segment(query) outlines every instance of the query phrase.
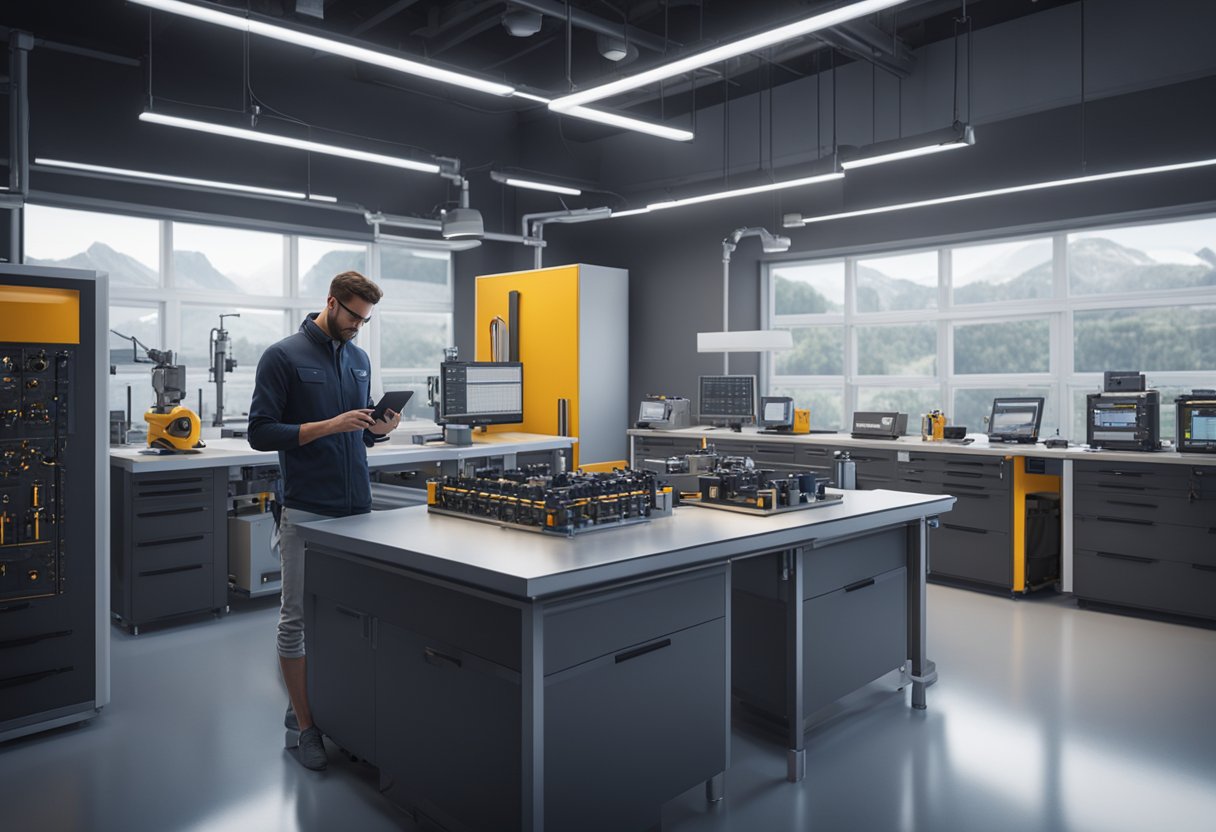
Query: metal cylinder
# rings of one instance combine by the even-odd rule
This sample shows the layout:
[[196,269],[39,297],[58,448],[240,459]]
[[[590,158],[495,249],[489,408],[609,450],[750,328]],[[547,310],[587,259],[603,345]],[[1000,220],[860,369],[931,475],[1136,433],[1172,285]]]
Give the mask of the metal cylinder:
[[834,478],[836,487],[841,489],[850,490],[856,490],[856,464],[850,457],[849,452],[836,452],[835,457]]

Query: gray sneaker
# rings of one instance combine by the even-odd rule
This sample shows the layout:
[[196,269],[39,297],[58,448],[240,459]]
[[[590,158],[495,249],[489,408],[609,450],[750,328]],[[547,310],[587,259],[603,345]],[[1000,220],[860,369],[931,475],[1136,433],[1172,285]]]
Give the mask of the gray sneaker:
[[299,723],[293,707],[289,702],[285,715],[284,722],[285,728],[294,731],[299,731]]
[[312,726],[299,734],[298,756],[302,765],[310,770],[319,771],[326,769],[328,760],[322,734],[316,726]]

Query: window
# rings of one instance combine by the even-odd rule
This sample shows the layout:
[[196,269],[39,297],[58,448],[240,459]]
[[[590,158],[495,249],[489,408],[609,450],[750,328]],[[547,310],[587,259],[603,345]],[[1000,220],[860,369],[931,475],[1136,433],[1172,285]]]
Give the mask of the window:
[[1041,396],[1046,400],[1041,435],[1061,434],[1081,443],[1085,437],[1085,394],[1101,390],[1104,370],[1144,371],[1149,386],[1162,392],[1161,438],[1173,438],[1175,415],[1173,399],[1180,393],[1212,385],[1216,364],[1216,216],[1101,229],[1065,230],[1030,238],[983,241],[929,250],[774,264],[768,268],[768,328],[790,328],[795,347],[767,358],[765,389],[793,397],[800,408],[811,402],[847,426],[856,410],[901,410],[915,423],[920,414],[940,407],[953,423],[981,433],[996,396]]
[[[239,313],[224,320],[238,368],[225,377],[225,417],[238,422],[246,415],[252,396],[257,361],[269,345],[296,330],[306,314],[320,309],[332,276],[353,269],[380,283],[386,294],[356,343],[373,359],[373,396],[385,389],[413,388],[416,393],[407,416],[431,418],[425,403],[426,376],[437,374],[444,348],[452,342],[452,286],[450,253],[416,249],[367,243],[322,239],[261,231],[29,205],[24,208],[27,263],[104,270],[110,273],[110,319],[113,330],[136,337],[150,348],[172,350],[187,369],[187,407],[199,410],[205,427],[214,419],[216,383],[209,378],[211,329],[220,327],[220,313]],[[125,411],[129,390],[135,423],[154,402],[149,363],[134,363],[130,342],[111,335],[109,408]]]

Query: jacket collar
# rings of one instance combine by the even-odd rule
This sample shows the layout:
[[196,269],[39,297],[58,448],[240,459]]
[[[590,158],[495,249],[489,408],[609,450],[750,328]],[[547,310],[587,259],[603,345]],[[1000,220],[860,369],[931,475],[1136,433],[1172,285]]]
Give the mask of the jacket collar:
[[314,342],[320,344],[327,344],[333,347],[341,346],[341,342],[331,338],[317,325],[316,319],[320,313],[314,312],[308,314],[302,323],[299,329],[301,331]]

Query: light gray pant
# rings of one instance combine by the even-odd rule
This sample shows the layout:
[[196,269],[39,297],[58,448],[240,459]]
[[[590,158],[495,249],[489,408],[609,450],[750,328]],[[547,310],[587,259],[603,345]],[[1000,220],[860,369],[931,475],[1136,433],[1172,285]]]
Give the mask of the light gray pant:
[[305,654],[304,613],[304,541],[296,524],[331,519],[326,516],[283,507],[278,530],[278,544],[280,552],[282,581],[280,617],[277,632],[277,646],[279,656],[285,658],[302,658]]

